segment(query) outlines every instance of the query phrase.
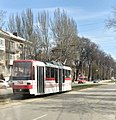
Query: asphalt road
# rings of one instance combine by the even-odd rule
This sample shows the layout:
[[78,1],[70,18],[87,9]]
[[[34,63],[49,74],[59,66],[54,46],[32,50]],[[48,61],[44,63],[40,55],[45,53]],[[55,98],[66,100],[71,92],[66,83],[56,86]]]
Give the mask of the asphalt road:
[[3,105],[0,106],[0,120],[116,120],[116,84],[111,84],[107,85],[103,85],[95,88],[90,88],[85,90],[77,91],[72,91],[61,94],[57,94],[41,97],[37,97],[28,99],[16,100],[16,101],[9,104]]
[[[13,93],[11,86],[10,88],[4,89],[0,89],[0,96],[3,95],[1,96],[6,96],[10,94],[14,94]],[[110,80],[102,80],[104,81],[100,81],[99,83],[88,82],[83,84],[78,84],[78,82],[76,82],[74,83],[73,81],[72,86],[78,86],[76,85],[81,86],[87,84],[104,84],[102,83],[106,84],[108,81],[112,81]]]
[[11,86],[10,88],[4,89],[0,89],[0,95],[1,95],[13,94],[13,92]]

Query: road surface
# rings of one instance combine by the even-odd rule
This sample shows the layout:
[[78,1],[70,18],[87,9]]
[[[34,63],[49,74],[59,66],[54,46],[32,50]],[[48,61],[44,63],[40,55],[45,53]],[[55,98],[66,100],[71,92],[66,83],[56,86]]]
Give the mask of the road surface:
[[103,85],[95,88],[90,88],[85,90],[77,91],[72,91],[61,94],[57,94],[41,97],[37,97],[29,99],[21,100],[17,102],[16,101],[11,103],[12,104],[2,105],[0,107],[0,120],[116,120],[116,84],[111,84],[107,85]]

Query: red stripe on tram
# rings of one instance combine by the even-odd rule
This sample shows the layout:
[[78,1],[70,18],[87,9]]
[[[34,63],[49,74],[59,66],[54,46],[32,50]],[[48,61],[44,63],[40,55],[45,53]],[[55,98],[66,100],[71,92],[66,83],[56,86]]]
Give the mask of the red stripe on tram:
[[46,78],[46,80],[55,80],[55,78]]
[[71,80],[71,78],[65,78],[65,80]]
[[13,85],[13,89],[32,89],[32,85]]

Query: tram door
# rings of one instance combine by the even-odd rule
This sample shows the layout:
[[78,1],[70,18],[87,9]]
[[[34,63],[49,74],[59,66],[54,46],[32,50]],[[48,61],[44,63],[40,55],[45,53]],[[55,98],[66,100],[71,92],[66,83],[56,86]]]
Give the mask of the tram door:
[[59,69],[59,92],[62,92],[62,88],[63,76],[62,78],[63,74],[62,69]]
[[37,67],[37,92],[40,93],[44,93],[44,67],[38,66]]

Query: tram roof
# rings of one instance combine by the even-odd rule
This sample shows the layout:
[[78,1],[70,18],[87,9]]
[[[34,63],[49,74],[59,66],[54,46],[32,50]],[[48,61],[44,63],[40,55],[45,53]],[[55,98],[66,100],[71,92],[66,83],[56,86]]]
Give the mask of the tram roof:
[[72,69],[68,66],[66,66],[59,62],[53,61],[49,62],[45,62],[46,66],[50,67],[61,68],[70,70]]
[[22,62],[32,62],[37,63],[41,65],[49,67],[60,68],[67,69],[71,70],[72,69],[68,66],[66,66],[59,62],[53,61],[44,62],[35,60],[15,60],[13,61]]
[[68,70],[72,70],[71,67],[67,66],[63,66],[63,68]]
[[45,65],[49,67],[58,67],[58,66],[48,62],[45,62]]
[[62,67],[63,67],[63,64],[59,62],[53,61],[49,61],[44,63],[49,66],[49,65],[52,66],[58,66],[59,68],[59,66]]

